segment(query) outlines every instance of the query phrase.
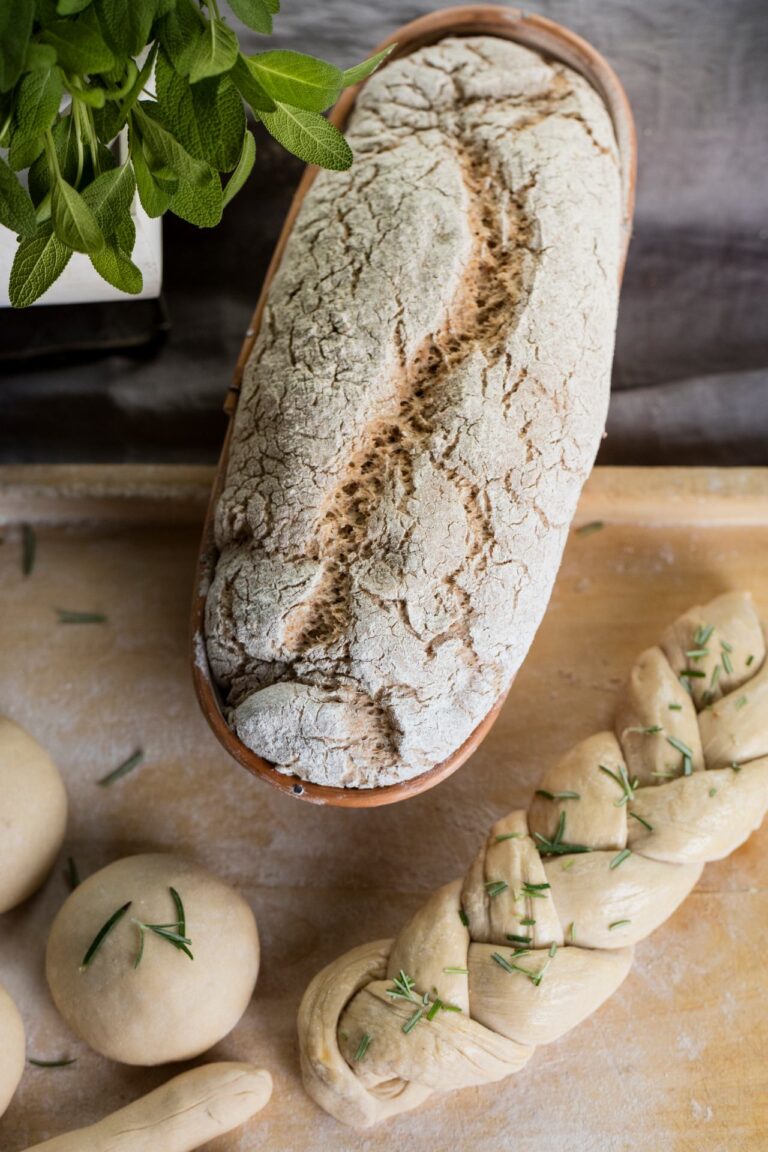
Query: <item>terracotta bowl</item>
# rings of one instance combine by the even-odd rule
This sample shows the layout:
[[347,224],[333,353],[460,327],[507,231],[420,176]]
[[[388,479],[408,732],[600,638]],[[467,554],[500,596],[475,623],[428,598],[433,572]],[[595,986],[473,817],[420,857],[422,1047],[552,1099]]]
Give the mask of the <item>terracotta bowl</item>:
[[[274,252],[250,326],[247,330],[224,406],[229,422],[209,503],[197,566],[191,625],[193,680],[202,711],[220,743],[243,767],[283,792],[313,803],[347,807],[371,807],[397,802],[427,790],[457,770],[482,742],[498,716],[511,684],[468,738],[450,757],[413,779],[392,785],[363,789],[330,787],[304,782],[281,773],[242,743],[226,722],[219,693],[208,664],[204,634],[205,602],[218,557],[214,534],[214,514],[226,473],[232,429],[244,369],[259,330],[267,295],[301,204],[318,171],[308,166],[297,189]],[[622,164],[623,204],[623,245],[621,276],[630,235],[633,214],[636,165],[636,143],[633,119],[626,95],[611,66],[591,45],[561,25],[536,15],[525,15],[518,9],[493,6],[463,6],[436,11],[401,27],[377,49],[396,43],[390,61],[448,36],[492,35],[520,43],[568,65],[585,77],[600,94],[612,118]],[[354,105],[359,87],[345,90],[329,119],[342,130]]]

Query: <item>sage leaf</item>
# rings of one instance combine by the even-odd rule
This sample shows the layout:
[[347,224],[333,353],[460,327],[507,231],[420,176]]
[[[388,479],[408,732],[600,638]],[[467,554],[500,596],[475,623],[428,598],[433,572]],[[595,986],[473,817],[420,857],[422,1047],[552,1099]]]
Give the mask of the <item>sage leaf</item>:
[[56,178],[51,190],[51,204],[53,225],[57,236],[63,243],[76,251],[87,253],[96,253],[104,246],[104,236],[92,212],[79,192],[62,178]]
[[0,157],[0,224],[23,237],[33,237],[36,231],[35,207],[27,191],[23,188],[15,174],[4,160]]
[[133,116],[142,140],[154,158],[159,162],[155,167],[165,166],[179,177],[198,187],[203,186],[211,180],[211,169],[209,165],[191,156],[166,127],[160,121],[160,111],[157,104],[142,101],[140,107],[134,109]]
[[163,185],[151,171],[144,156],[141,144],[136,138],[132,136],[131,151],[131,157],[139,196],[142,206],[149,217],[154,218],[158,217],[168,210],[172,197],[172,192],[168,187]]
[[211,170],[211,180],[203,187],[195,187],[183,178],[179,180],[178,189],[170,202],[170,211],[190,223],[202,228],[215,227],[221,220],[223,212],[223,193],[219,175]]
[[117,289],[132,295],[139,294],[143,287],[143,277],[140,270],[114,241],[107,241],[99,252],[90,254],[90,259],[94,268],[103,279]]
[[150,31],[156,12],[156,0],[97,0],[95,8],[105,42],[118,57],[136,57],[143,49],[150,38]]
[[56,66],[46,69],[38,69],[25,75],[18,86],[15,117],[16,122],[14,138],[21,142],[36,140],[52,125],[58,113],[63,91],[63,84],[59,70]]
[[229,71],[235,63],[238,53],[238,42],[234,31],[221,19],[215,17],[208,22],[203,34],[197,42],[190,63],[189,78],[191,83]]
[[247,180],[253,168],[256,154],[256,144],[253,136],[247,129],[244,135],[242,149],[238,163],[232,175],[225,186],[223,196],[223,207],[226,207],[241,189]]
[[351,166],[353,159],[352,151],[341,133],[320,114],[277,103],[275,113],[260,112],[260,117],[269,133],[290,152],[306,162],[334,170],[344,170]]
[[261,34],[268,35],[272,33],[272,12],[265,0],[229,0],[230,7],[237,17],[248,27]]
[[359,83],[372,74],[394,49],[395,45],[391,45],[357,65],[342,72],[342,87],[346,88]]
[[36,236],[21,241],[17,249],[11,271],[9,285],[9,298],[13,307],[27,307],[40,297],[56,280],[64,270],[73,252],[54,235],[51,222],[39,226]]
[[341,91],[343,82],[341,71],[333,65],[311,56],[288,50],[273,50],[249,57],[249,63],[256,77],[273,100],[308,111],[322,112],[335,102]]
[[272,99],[255,76],[249,60],[240,53],[229,75],[243,99],[252,109],[257,116],[263,111],[274,111],[276,106]]
[[21,74],[29,39],[32,33],[35,5],[33,0],[3,0],[0,4],[0,92],[5,92],[13,88]]
[[7,159],[10,167],[15,171],[22,171],[32,165],[43,151],[45,137],[41,135],[34,139],[26,140],[15,135],[12,137]]
[[136,185],[133,170],[130,164],[126,163],[122,166],[101,174],[90,184],[82,190],[82,198],[93,214],[105,237],[110,237],[116,234],[122,220],[129,215]]
[[56,10],[59,15],[72,15],[76,14],[90,6],[93,0],[58,0]]
[[204,21],[192,0],[176,0],[175,7],[158,23],[158,39],[163,50],[172,64],[175,71],[181,76],[188,76],[197,45],[204,32]]
[[48,69],[53,67],[56,63],[56,53],[54,48],[49,45],[37,43],[33,41],[27,45],[24,62],[23,71],[29,71],[40,69]]
[[42,30],[41,40],[55,48],[59,64],[67,71],[82,75],[98,74],[109,71],[115,66],[115,58],[100,34],[98,28],[86,20],[90,13],[86,13],[85,17],[81,16],[75,19],[57,21]]
[[165,56],[158,57],[156,73],[156,91],[164,119],[173,134],[192,156],[209,164],[220,171],[231,171],[237,165],[246,124],[242,102],[239,93],[228,77],[216,77],[201,81],[193,85],[175,72]]

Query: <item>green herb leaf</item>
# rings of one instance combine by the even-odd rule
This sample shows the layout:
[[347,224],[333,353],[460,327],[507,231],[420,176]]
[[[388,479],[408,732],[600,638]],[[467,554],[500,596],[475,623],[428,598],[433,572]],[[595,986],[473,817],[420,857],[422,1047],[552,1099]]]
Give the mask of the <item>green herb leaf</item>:
[[613,922],[608,925],[609,930],[614,930],[620,927],[628,925],[632,922],[628,919],[622,919]]
[[708,625],[697,628],[694,638],[694,642],[697,646],[702,647],[706,645],[714,632],[714,625]]
[[362,1036],[360,1042],[353,1058],[354,1062],[359,1062],[363,1060],[367,1052],[372,1040],[371,1035],[366,1031]]
[[156,12],[156,0],[97,0],[96,11],[105,42],[118,57],[135,57],[144,49],[150,38],[150,31]]
[[351,166],[353,159],[352,151],[341,133],[319,114],[277,103],[275,112],[261,112],[260,116],[268,132],[290,152],[307,163],[315,164],[331,170],[345,170]]
[[667,743],[681,753],[685,757],[691,759],[693,758],[693,753],[689,746],[677,737],[667,735],[666,738]]
[[190,155],[220,171],[231,171],[237,165],[246,128],[245,116],[240,95],[229,77],[216,77],[193,85],[175,72],[163,54],[158,57],[156,72],[156,85],[158,101],[162,109],[163,119],[169,129]]
[[83,190],[82,197],[86,204],[91,210],[98,224],[105,236],[113,236],[116,232],[125,216],[129,214],[135,191],[135,179],[131,165],[127,163],[101,174]]
[[61,242],[76,251],[92,254],[97,252],[104,247],[104,237],[95,217],[79,192],[62,178],[56,178],[51,191],[51,206],[54,229]]
[[17,248],[11,271],[9,286],[9,295],[12,306],[17,308],[29,306],[47,290],[63,272],[71,257],[72,251],[54,235],[50,222],[39,226],[34,237],[23,239]]
[[620,866],[632,853],[630,849],[625,848],[614,857],[609,864],[609,869],[613,870]]
[[194,84],[198,81],[227,72],[233,67],[237,58],[239,48],[236,35],[222,19],[215,17],[208,21],[202,35],[197,41],[190,60],[189,75],[190,82]]
[[717,788],[715,787],[711,787],[708,793],[709,797],[714,797],[717,793]]
[[462,923],[466,928],[470,924],[466,913],[463,908],[459,908],[459,917]]
[[61,609],[57,609],[58,622],[64,624],[99,624],[107,622],[107,617],[103,614],[95,612],[83,612],[75,610]]
[[249,57],[249,64],[256,77],[273,100],[278,103],[311,112],[321,113],[337,100],[343,85],[343,76],[338,68],[312,56],[288,50],[273,50]]
[[190,0],[176,0],[175,6],[158,23],[158,38],[163,50],[180,76],[188,76],[198,44],[204,33],[204,21],[196,5]]
[[261,34],[268,35],[272,33],[272,11],[264,0],[229,0],[230,6],[237,17],[248,27]]
[[484,887],[490,898],[493,898],[508,889],[508,882],[501,880],[491,881],[485,883]]
[[72,856],[68,856],[67,861],[67,865],[65,875],[70,891],[74,891],[80,884],[80,877],[78,868],[76,862]]
[[124,916],[131,906],[132,901],[128,901],[114,912],[100,929],[86,952],[80,966],[80,971],[84,971],[89,967],[104,941],[109,934]]
[[682,711],[682,705],[678,703],[670,703],[668,706],[669,710],[678,711]]
[[502,834],[495,836],[494,843],[498,843],[514,839],[522,838],[523,834],[519,832],[512,832],[510,833]]
[[240,52],[229,76],[243,99],[252,109],[257,118],[262,111],[274,111],[276,107],[275,103],[263,87],[255,75],[248,58]]
[[102,787],[107,787],[114,783],[132,771],[142,763],[144,758],[144,752],[139,749],[117,767],[96,782]]
[[35,140],[51,127],[58,113],[63,93],[63,86],[60,70],[54,66],[48,69],[38,69],[25,75],[18,86],[16,97],[14,136],[21,142]]
[[215,227],[222,218],[224,202],[220,176],[210,168],[211,181],[202,187],[195,187],[185,179],[179,179],[178,189],[171,199],[170,210],[177,216],[198,227]]
[[402,1031],[407,1034],[409,1034],[422,1017],[424,1013],[424,1008],[420,1006],[402,1027]]
[[56,7],[57,14],[64,16],[76,14],[90,6],[93,0],[58,0]]
[[179,933],[183,938],[186,934],[186,918],[185,911],[181,897],[175,888],[170,887],[170,891],[176,912],[177,916],[177,925]]
[[56,64],[56,52],[51,46],[31,41],[27,46],[24,62],[23,71],[32,71],[38,69],[48,70]]
[[391,45],[380,52],[358,64],[342,72],[342,87],[346,88],[361,82],[373,73],[394,49],[397,45]]
[[23,188],[18,179],[7,163],[0,156],[0,223],[11,231],[25,238],[34,237],[37,227],[34,205],[27,191]]
[[234,172],[225,186],[223,194],[223,206],[226,207],[242,188],[247,180],[254,166],[256,154],[256,144],[253,136],[247,129],[244,135],[240,158]]
[[97,273],[108,283],[119,290],[132,295],[138,295],[143,289],[143,276],[141,271],[115,241],[107,241],[101,251],[90,254],[90,261]]
[[46,138],[42,135],[33,139],[25,140],[14,134],[11,139],[11,143],[8,153],[8,164],[13,171],[21,171],[31,166],[43,152]]
[[131,133],[131,157],[140,200],[147,215],[153,218],[161,216],[169,207],[175,190],[178,184],[177,178],[173,177],[173,191],[166,183],[159,180],[150,170],[144,155],[141,144]]
[[454,974],[469,975],[469,969],[464,967],[444,967],[442,971],[446,974]]
[[88,21],[89,12],[85,16],[54,22],[42,30],[41,41],[51,45],[56,51],[59,64],[65,71],[81,75],[92,75],[107,72],[114,68],[116,62],[113,54],[105,43],[96,24]]
[[533,941],[531,935],[515,934],[510,934],[506,934],[506,939],[517,944],[529,944]]
[[33,0],[5,0],[0,6],[0,92],[5,92],[13,88],[21,74],[28,42],[32,33],[35,6]]
[[754,661],[755,657],[754,654],[750,654],[746,659],[745,663],[747,667],[750,667]]
[[209,165],[191,156],[162,122],[160,109],[156,103],[142,101],[140,106],[133,110],[133,119],[139,135],[155,162],[150,168],[166,167],[179,178],[187,181],[192,185],[200,188],[211,182],[213,174]]
[[641,816],[637,813],[633,811],[629,811],[629,815],[632,817],[642,825],[650,832],[653,832],[653,827],[645,818]]

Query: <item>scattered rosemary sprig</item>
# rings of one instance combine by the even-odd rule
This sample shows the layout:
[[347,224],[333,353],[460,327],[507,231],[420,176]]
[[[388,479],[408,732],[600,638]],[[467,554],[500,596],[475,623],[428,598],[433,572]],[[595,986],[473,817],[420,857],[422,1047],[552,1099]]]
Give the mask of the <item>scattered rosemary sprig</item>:
[[456,1012],[461,1012],[462,1010],[459,1006],[446,1003],[436,996],[426,1015],[427,1021],[432,1021],[439,1011]]
[[398,975],[393,979],[391,988],[386,989],[386,994],[394,1000],[404,1000],[417,1005],[416,1010],[401,1028],[407,1035],[426,1014],[426,1021],[432,1021],[439,1011],[458,1012],[463,1011],[459,1006],[446,1003],[440,999],[436,989],[432,989],[435,998],[431,1005],[429,995],[426,991],[421,997],[414,992],[415,982],[401,969]]
[[137,749],[132,755],[118,766],[97,781],[98,785],[106,788],[129,773],[143,762],[144,754],[141,749]]
[[27,1057],[27,1062],[31,1065],[38,1068],[60,1068],[70,1066],[76,1062],[78,1058],[66,1058],[58,1060],[43,1060],[31,1057]]
[[599,764],[599,770],[611,778],[618,784],[622,791],[622,795],[618,800],[614,801],[614,806],[625,806],[630,800],[634,799],[635,790],[639,783],[637,779],[630,781],[626,769],[622,763],[617,773],[605,766]]
[[649,832],[653,832],[653,826],[646,819],[635,812],[629,810],[629,815],[631,816],[644,826]]
[[415,986],[415,982],[401,969],[398,976],[394,977],[392,983],[392,988],[387,990],[387,994],[393,999],[401,999],[409,1001],[413,1001],[417,999],[414,995],[413,990]]
[[470,924],[466,913],[463,908],[459,908],[459,917],[462,923],[466,928]]
[[620,927],[625,926],[631,923],[631,919],[623,919],[612,922],[608,926],[608,930],[613,930]]
[[566,938],[570,939],[572,944],[575,940],[575,922],[572,921],[568,926],[566,933]]
[[523,927],[532,927],[536,925],[536,918],[527,917],[520,919],[519,924]]
[[525,881],[522,886],[521,894],[533,898],[546,899],[545,891],[551,888],[550,883],[532,883]]
[[534,833],[534,838],[538,841],[537,848],[541,856],[558,855],[568,855],[589,852],[592,850],[587,846],[569,843],[563,840],[566,823],[566,811],[561,810],[556,832],[553,839],[548,839],[539,833]]
[[107,622],[107,618],[104,614],[96,612],[87,612],[56,608],[58,618],[58,622],[62,624],[98,624]]
[[706,674],[704,671],[696,669],[684,669],[680,671],[679,676],[686,679],[706,679]]
[[490,898],[494,898],[507,890],[509,886],[507,882],[502,880],[498,880],[494,881],[490,881],[485,883],[484,887]]
[[494,839],[494,843],[499,843],[505,841],[514,839],[521,838],[523,834],[519,832],[511,832],[509,833],[496,835]]
[[409,1034],[422,1017],[424,1013],[423,1007],[419,1007],[403,1026],[402,1029],[403,1033]]
[[730,653],[732,652],[732,647],[722,640],[721,645],[721,660],[724,672],[730,676],[733,672],[733,666]]
[[581,798],[580,793],[573,791],[563,791],[553,792],[542,789],[536,789],[535,795],[540,796],[548,800],[566,800],[571,799],[578,800]]
[[171,944],[178,950],[183,952],[189,959],[195,960],[190,948],[192,941],[186,935],[186,918],[181,898],[175,888],[169,888],[177,914],[177,920],[169,924],[147,924],[133,917],[133,922],[137,927],[139,935],[139,943],[133,967],[137,969],[143,957],[146,933],[151,932]]
[[647,735],[657,734],[662,732],[663,730],[662,726],[658,725],[651,725],[653,726],[644,727],[636,726],[627,728],[625,732]]
[[695,645],[699,647],[704,647],[708,642],[714,631],[714,625],[709,625],[705,626],[700,626],[695,633],[694,640]]
[[444,967],[442,971],[446,974],[454,974],[469,975],[469,969],[464,967]]
[[528,944],[532,943],[532,936],[523,934],[516,934],[508,933],[506,935],[506,939],[511,942],[517,944]]
[[625,848],[618,853],[611,861],[609,864],[609,869],[613,870],[617,868],[632,854],[630,849]]
[[700,647],[698,648],[692,649],[685,652],[686,657],[690,659],[700,659],[709,655],[709,649],[707,648]]
[[34,569],[36,554],[36,535],[34,530],[31,525],[26,523],[21,526],[22,536],[22,558],[21,562],[22,574],[26,577],[30,575]]
[[682,705],[679,703],[673,702],[668,705],[669,710],[678,711],[682,711]]
[[367,1032],[363,1033],[363,1034],[357,1049],[353,1058],[354,1062],[359,1062],[363,1060],[367,1052],[372,1040],[371,1035]]
[[600,520],[596,520],[582,525],[574,531],[580,536],[587,536],[604,529],[604,522]]
[[65,872],[65,877],[70,890],[73,891],[80,885],[80,877],[78,867],[75,860],[72,856],[68,856]]
[[89,967],[104,941],[109,934],[124,916],[131,906],[132,902],[129,900],[112,914],[98,932],[86,952],[81,963],[80,968],[81,973]]
[[753,653],[747,656],[745,663],[746,667],[750,667],[754,661],[755,657]]

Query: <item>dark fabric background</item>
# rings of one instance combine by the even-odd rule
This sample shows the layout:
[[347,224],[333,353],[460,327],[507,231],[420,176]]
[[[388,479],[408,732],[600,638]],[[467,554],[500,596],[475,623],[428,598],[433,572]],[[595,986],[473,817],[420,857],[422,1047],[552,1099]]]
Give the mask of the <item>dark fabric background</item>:
[[[635,229],[622,297],[608,435],[599,458],[605,463],[768,464],[768,9],[762,0],[543,0],[534,9],[575,29],[608,56],[624,82],[636,115],[639,143],[639,184]],[[279,227],[302,167],[262,136],[255,173],[216,231],[202,232],[168,216],[165,234],[165,299],[171,327],[166,343],[154,352],[89,357],[76,364],[5,368],[0,389],[0,456],[8,460],[89,460],[213,461],[223,433],[222,399]],[[273,45],[321,54],[345,66],[363,57],[399,24],[436,7],[428,2],[353,0],[285,0]],[[265,45],[255,34],[242,32],[253,51]]]

